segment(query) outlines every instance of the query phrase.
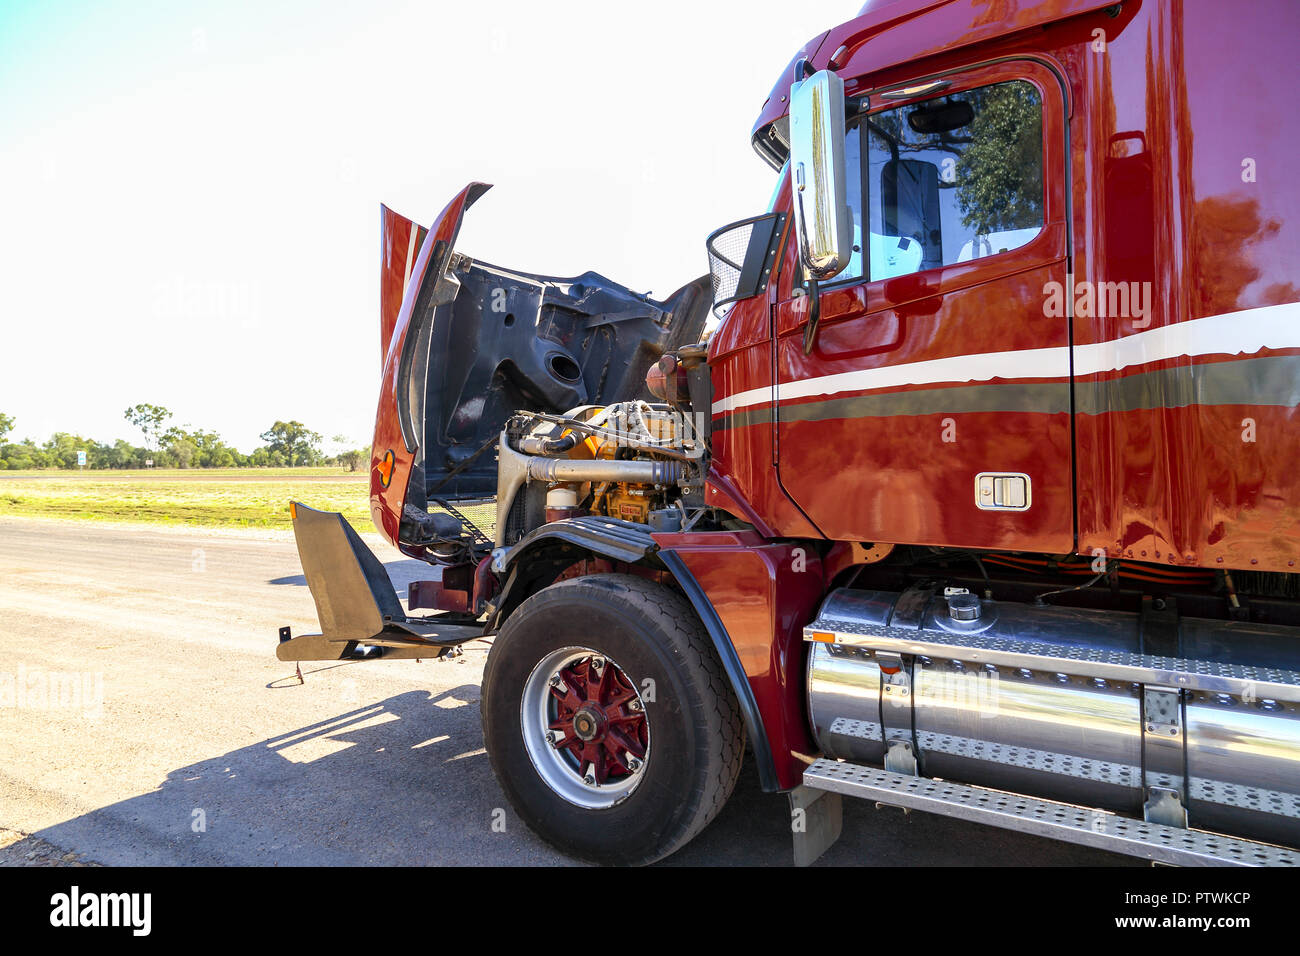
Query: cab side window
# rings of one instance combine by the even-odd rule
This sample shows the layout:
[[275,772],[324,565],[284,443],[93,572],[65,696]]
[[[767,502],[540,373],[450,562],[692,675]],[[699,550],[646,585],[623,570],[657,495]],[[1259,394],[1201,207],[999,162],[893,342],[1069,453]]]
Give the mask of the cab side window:
[[[1036,87],[1023,80],[990,85],[867,115],[849,129],[846,145],[849,202],[854,214],[854,250],[848,267],[836,280],[863,277],[864,252],[874,281],[983,258],[1022,247],[1041,232],[1044,222],[1042,103]],[[864,244],[863,210],[867,221]]]

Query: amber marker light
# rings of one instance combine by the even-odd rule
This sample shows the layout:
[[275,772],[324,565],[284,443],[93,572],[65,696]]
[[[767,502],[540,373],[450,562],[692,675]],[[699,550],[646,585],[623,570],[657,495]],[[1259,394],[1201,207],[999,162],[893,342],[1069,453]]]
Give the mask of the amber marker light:
[[385,454],[377,466],[380,475],[382,487],[387,488],[391,480],[394,467],[395,459],[393,451],[390,449]]

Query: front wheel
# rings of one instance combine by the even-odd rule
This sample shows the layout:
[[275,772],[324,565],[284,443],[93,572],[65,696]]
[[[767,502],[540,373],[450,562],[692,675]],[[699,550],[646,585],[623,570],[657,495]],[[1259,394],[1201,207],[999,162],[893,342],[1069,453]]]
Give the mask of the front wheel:
[[555,583],[527,600],[510,616],[495,641],[486,664],[481,705],[486,748],[497,779],[520,817],[541,837],[571,855],[599,863],[644,864],[666,857],[694,837],[717,815],[731,793],[740,768],[745,736],[738,706],[702,625],[685,599],[666,587],[631,575],[603,574]]

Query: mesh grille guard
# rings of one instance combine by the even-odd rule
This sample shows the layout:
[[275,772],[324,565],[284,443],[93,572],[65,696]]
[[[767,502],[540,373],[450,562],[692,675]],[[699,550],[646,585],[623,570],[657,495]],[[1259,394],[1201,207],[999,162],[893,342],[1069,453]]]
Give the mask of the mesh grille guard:
[[765,292],[775,266],[786,213],[769,213],[728,224],[714,231],[706,240],[706,248],[709,255],[713,294],[713,312],[720,316],[720,309],[729,303]]
[[470,537],[474,546],[490,547],[495,533],[495,498],[476,499],[468,501],[458,501],[455,506],[448,500],[437,498],[430,500],[430,512],[444,511],[458,520],[464,529],[466,535]]

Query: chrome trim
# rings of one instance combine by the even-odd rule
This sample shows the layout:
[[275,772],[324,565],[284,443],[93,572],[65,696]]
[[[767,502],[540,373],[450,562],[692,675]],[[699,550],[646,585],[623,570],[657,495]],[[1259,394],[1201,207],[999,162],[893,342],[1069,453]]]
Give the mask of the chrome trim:
[[807,641],[812,630],[831,634],[834,643],[866,647],[898,654],[918,654],[939,657],[959,657],[968,661],[1008,667],[1079,673],[1081,669],[1093,676],[1115,681],[1165,685],[1181,688],[1276,699],[1300,704],[1300,672],[1272,667],[1149,655],[1107,647],[1067,645],[1048,641],[993,638],[972,634],[949,634],[818,618],[804,630]]

